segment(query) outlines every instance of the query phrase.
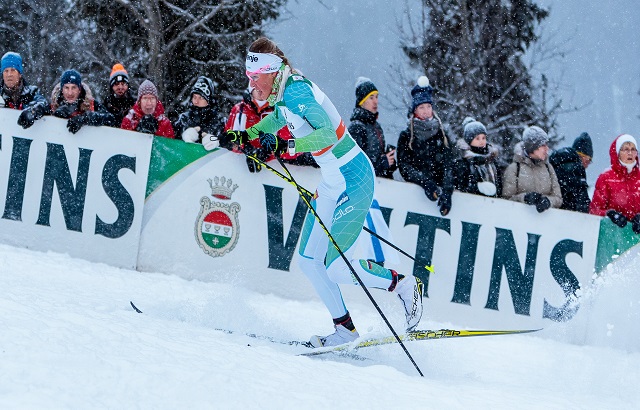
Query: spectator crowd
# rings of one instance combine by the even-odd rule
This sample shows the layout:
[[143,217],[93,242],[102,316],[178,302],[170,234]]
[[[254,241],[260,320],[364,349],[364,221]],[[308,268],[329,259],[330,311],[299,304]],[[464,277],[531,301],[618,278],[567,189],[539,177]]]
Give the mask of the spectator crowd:
[[[609,151],[611,166],[598,177],[592,198],[589,197],[586,171],[594,155],[591,138],[587,132],[580,133],[571,146],[550,152],[548,132],[536,125],[525,127],[520,141],[513,149],[513,162],[505,167],[499,163],[500,149],[489,142],[490,128],[471,114],[462,121],[463,134],[456,140],[451,139],[437,113],[433,90],[426,76],[420,76],[411,91],[411,101],[406,128],[399,135],[397,147],[387,144],[382,127],[378,121],[379,91],[371,79],[363,77],[357,79],[355,87],[355,104],[347,131],[371,160],[376,176],[393,179],[396,169],[405,181],[419,185],[423,189],[428,200],[436,203],[441,215],[446,216],[453,207],[452,194],[454,190],[490,197],[499,197],[531,205],[540,214],[551,207],[608,217],[617,227],[631,225],[633,232],[640,235],[640,176],[637,141],[629,134],[621,134],[612,141]],[[199,76],[190,90],[190,98],[185,111],[172,123],[167,116],[156,85],[149,79],[143,81],[136,92],[132,90],[128,72],[120,62],[114,65],[109,76],[109,88],[103,104],[96,100],[95,94],[79,72],[73,69],[64,71],[48,99],[23,76],[23,60],[19,53],[6,52],[1,59],[0,107],[21,110],[17,124],[26,129],[47,114],[67,120],[67,130],[75,134],[85,126],[110,126],[200,144],[208,151],[218,147],[215,136],[230,130],[247,130],[275,109],[268,101],[259,99],[251,87],[247,88],[242,100],[233,107],[225,122],[216,107],[214,82],[206,76]],[[238,153],[250,153],[264,162],[274,159],[273,153],[261,147],[256,139],[234,149]],[[289,154],[283,151],[280,158],[292,164],[317,166],[310,153]],[[247,166],[252,173],[260,171],[260,163],[247,158]],[[277,135],[285,141],[293,137],[285,126]]]

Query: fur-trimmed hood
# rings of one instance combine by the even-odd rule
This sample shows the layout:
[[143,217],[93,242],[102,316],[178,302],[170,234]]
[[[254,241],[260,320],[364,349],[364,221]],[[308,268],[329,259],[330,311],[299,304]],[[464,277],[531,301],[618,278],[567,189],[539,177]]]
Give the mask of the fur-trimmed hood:
[[[81,100],[81,104],[79,106],[80,111],[84,112],[89,111],[93,111],[94,99],[91,92],[90,88],[86,83],[82,82],[82,88],[78,100]],[[62,93],[61,87],[59,81],[55,86],[52,92],[51,97],[51,109],[53,113],[61,104],[64,100]]]

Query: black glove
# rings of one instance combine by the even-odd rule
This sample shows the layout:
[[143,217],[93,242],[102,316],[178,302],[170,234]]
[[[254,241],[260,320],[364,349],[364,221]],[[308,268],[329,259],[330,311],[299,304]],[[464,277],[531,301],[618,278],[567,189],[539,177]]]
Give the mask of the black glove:
[[627,218],[621,213],[614,210],[611,210],[607,211],[606,216],[608,216],[612,222],[621,228],[625,227],[627,223]]
[[540,198],[536,204],[536,210],[540,213],[541,213],[550,208],[551,204],[549,198],[540,194]]
[[249,171],[253,173],[261,171],[262,167],[260,163],[249,157],[249,155],[253,156],[260,160],[260,161],[265,162],[269,157],[270,152],[262,148],[257,148],[253,147],[250,143],[246,143],[243,150],[247,156],[246,160]]
[[28,109],[23,110],[20,115],[17,122],[18,125],[22,126],[23,129],[26,129],[30,127],[34,124],[36,118],[34,113],[32,109],[30,108],[26,108]]
[[423,185],[424,190],[426,195],[428,199],[432,201],[436,201],[441,194],[441,188],[437,186],[438,185],[431,181],[426,181]]
[[155,134],[158,128],[158,121],[153,115],[149,114],[142,117],[139,122],[136,128],[136,131],[143,133]]
[[636,214],[631,220],[633,233],[640,234],[640,213],[638,214]]
[[446,216],[449,212],[451,208],[452,204],[452,202],[451,198],[452,194],[448,192],[442,192],[438,199],[438,205],[440,212],[442,216]]
[[53,114],[55,116],[61,118],[66,119],[70,118],[73,113],[78,109],[77,103],[73,103],[69,104],[68,103],[64,103],[58,107]]
[[260,130],[259,135],[260,145],[269,152],[272,152],[276,155],[278,155],[286,150],[287,142],[274,134],[261,132]]
[[84,113],[70,118],[67,123],[67,127],[70,132],[74,134],[78,132],[84,125],[88,124],[89,120],[88,113]]
[[541,199],[542,195],[536,192],[530,192],[524,195],[524,202],[528,205],[537,205],[538,203]]
[[220,138],[220,145],[227,149],[231,149],[234,144],[239,146],[248,143],[249,139],[249,136],[246,130],[230,130],[223,133],[223,138]]

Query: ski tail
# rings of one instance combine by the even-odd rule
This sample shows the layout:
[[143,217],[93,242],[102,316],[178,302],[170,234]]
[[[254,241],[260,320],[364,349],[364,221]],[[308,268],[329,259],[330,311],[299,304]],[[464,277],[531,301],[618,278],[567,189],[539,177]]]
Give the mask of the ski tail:
[[130,300],[130,304],[133,309],[138,313],[144,313],[131,301]]

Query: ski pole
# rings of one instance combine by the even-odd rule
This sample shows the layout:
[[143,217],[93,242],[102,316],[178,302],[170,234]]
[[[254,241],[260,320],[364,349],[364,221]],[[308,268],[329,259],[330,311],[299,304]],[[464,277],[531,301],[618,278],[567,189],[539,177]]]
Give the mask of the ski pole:
[[[413,365],[421,376],[424,377],[422,372],[397,333],[359,276],[337,243],[316,211],[311,204],[310,198],[305,192],[310,192],[298,185],[290,172],[279,157],[276,157],[279,163],[288,175],[287,181],[294,185],[299,195],[307,205],[310,211],[327,236],[329,240],[336,249],[341,257],[348,267],[353,276],[357,281],[394,336]],[[262,161],[256,157],[252,158],[265,166],[266,164]]]
[[[298,188],[301,196],[304,195],[309,199],[313,197],[313,194],[307,189],[293,182],[292,179],[283,174],[279,171],[253,155],[245,152],[245,155],[260,165],[266,168],[282,179]],[[415,262],[416,261],[415,257],[411,255],[388,240],[370,229],[367,226],[363,225],[362,229],[402,254],[406,256]],[[434,275],[435,272],[434,265],[426,265],[424,268]]]

